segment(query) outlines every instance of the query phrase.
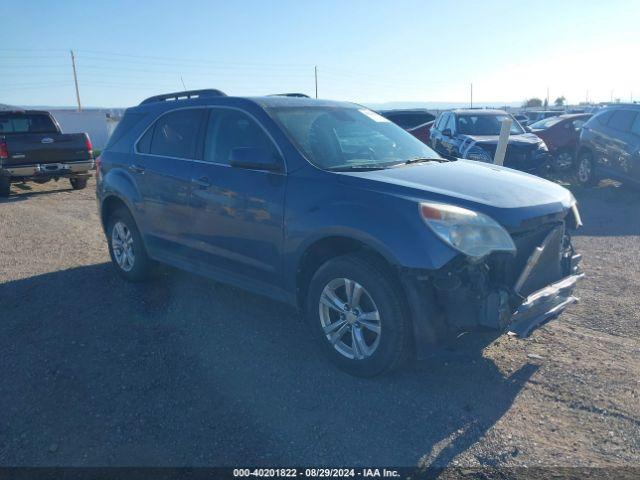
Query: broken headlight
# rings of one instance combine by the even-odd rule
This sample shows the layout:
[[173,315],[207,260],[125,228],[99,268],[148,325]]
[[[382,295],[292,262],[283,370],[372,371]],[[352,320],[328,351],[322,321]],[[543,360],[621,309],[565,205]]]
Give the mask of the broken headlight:
[[428,227],[442,240],[455,249],[472,258],[481,258],[492,252],[498,251],[516,253],[516,247],[509,233],[500,225],[487,215],[460,207],[452,205],[427,202],[421,202],[419,206],[421,215]]

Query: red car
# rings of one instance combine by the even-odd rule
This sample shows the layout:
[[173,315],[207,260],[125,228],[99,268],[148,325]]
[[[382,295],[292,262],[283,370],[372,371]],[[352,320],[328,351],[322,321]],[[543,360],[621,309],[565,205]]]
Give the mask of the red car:
[[399,109],[395,110],[380,111],[378,113],[407,131],[427,145],[429,145],[430,131],[435,119],[434,115],[428,111],[423,109],[407,109],[403,110]]
[[529,130],[541,138],[545,143],[554,159],[553,166],[556,171],[565,171],[572,167],[573,164],[582,126],[592,115],[590,114],[567,114],[543,119],[528,126]]

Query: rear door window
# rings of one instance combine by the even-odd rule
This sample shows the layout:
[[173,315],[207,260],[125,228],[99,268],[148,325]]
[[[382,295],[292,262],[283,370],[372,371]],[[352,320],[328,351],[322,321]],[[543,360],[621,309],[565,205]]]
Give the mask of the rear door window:
[[205,111],[204,109],[184,109],[171,112],[162,116],[157,120],[153,129],[153,133],[149,152],[154,155],[166,156],[179,158],[192,159],[197,158],[197,144],[200,131],[203,123]]
[[455,115],[453,114],[449,114],[447,122],[445,126],[445,129],[450,129],[452,133],[455,132],[456,128],[455,127]]

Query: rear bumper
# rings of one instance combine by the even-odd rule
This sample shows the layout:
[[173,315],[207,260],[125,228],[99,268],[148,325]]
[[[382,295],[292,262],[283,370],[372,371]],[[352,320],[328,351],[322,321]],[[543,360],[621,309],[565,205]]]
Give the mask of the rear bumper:
[[75,176],[86,173],[95,167],[95,160],[85,160],[81,161],[67,162],[44,164],[21,165],[0,167],[0,174],[14,178],[55,177]]

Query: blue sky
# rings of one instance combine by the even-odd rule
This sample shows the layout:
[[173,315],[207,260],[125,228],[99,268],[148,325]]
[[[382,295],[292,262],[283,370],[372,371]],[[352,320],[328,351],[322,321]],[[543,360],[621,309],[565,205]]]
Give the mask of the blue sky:
[[314,65],[318,66],[320,97],[370,103],[397,101],[434,102],[467,102],[470,82],[474,83],[474,98],[477,103],[519,102],[530,96],[544,97],[549,86],[551,100],[562,94],[572,103],[585,100],[608,101],[612,96],[627,101],[633,93],[640,100],[640,47],[640,1],[444,1],[407,0],[385,1],[334,0],[228,1],[70,1],[0,0],[3,22],[0,31],[0,103],[23,105],[72,105],[76,103],[68,49],[76,52],[81,97],[84,105],[121,107],[131,105],[150,95],[182,89],[182,81],[188,89],[216,87],[232,95],[253,95],[293,91],[314,94]]

